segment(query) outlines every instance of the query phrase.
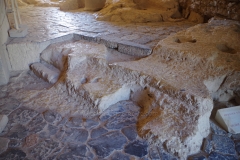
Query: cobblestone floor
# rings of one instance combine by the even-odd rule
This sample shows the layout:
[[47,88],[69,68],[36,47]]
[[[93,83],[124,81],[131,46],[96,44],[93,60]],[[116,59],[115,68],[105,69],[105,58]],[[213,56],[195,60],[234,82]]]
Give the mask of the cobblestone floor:
[[160,40],[165,38],[171,34],[192,26],[196,24],[187,21],[177,22],[170,22],[148,23],[115,23],[95,20],[95,18],[92,12],[86,12],[81,10],[73,12],[65,12],[61,11],[57,8],[51,7],[34,7],[29,6],[20,8],[21,16],[24,25],[25,23],[30,28],[28,29],[29,33],[25,38],[16,38],[12,39],[10,43],[15,43],[27,41],[40,42],[48,40],[69,34],[74,33],[82,35],[88,35],[92,37],[106,37],[114,39],[117,41],[121,41],[121,40],[133,42],[151,47],[151,48],[155,46]]
[[[56,111],[48,109],[36,110],[34,106],[26,106],[25,103],[17,98],[18,91],[13,92],[13,90],[22,90],[22,94],[28,99],[29,94],[25,94],[30,90],[34,90],[27,87],[32,85],[44,87],[39,89],[38,87],[40,95],[43,88],[50,87],[47,83],[37,78],[29,71],[16,76],[12,77],[9,84],[4,86],[0,86],[0,114],[8,115],[9,121],[6,128],[0,135],[0,139],[1,143],[0,148],[0,159],[3,160],[30,159],[28,160],[36,159],[40,160],[45,159],[53,160],[54,159],[70,160],[75,159],[117,159],[121,160],[140,159],[159,159],[159,156],[166,157],[169,159],[176,159],[162,148],[160,147],[155,147],[151,148],[146,141],[139,136],[136,124],[140,108],[131,101],[122,101],[115,104],[101,114],[90,119],[81,115],[76,116],[70,115],[64,115]],[[20,83],[24,83],[20,88]],[[30,99],[26,101],[35,101]],[[43,101],[40,105],[44,105]]]
[[[131,101],[122,101],[115,104],[110,107],[100,115],[92,118],[88,118],[83,115],[63,114],[57,111],[44,107],[45,102],[41,102],[40,107],[31,106],[26,104],[23,99],[28,102],[35,101],[38,96],[34,98],[30,98],[28,93],[35,90],[40,94],[44,94],[43,90],[52,86],[42,80],[36,77],[30,71],[26,71],[18,75],[13,76],[8,85],[0,86],[0,114],[8,115],[9,121],[6,128],[0,135],[0,160],[40,160],[44,159],[55,160],[89,159],[126,160],[134,159],[137,160],[173,160],[178,158],[170,154],[162,147],[150,145],[139,134],[137,128],[137,119],[140,108]],[[200,153],[189,157],[189,159],[200,160],[206,159],[213,160],[235,160],[239,159],[240,149],[240,134],[233,135],[228,133],[222,129],[211,119],[211,134],[203,142],[202,149]],[[18,94],[21,94],[22,99],[19,99]],[[50,98],[50,102],[55,100]],[[53,103],[51,105],[58,105]]]

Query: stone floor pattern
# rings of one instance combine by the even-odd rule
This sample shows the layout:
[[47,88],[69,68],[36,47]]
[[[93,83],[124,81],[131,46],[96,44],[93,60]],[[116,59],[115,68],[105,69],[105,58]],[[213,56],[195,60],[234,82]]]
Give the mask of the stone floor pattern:
[[[140,159],[171,160],[178,159],[173,155],[169,154],[163,147],[154,146],[147,143],[139,134],[137,130],[137,120],[139,107],[130,101],[121,101],[111,106],[100,115],[89,119],[82,116],[63,116],[59,113],[49,109],[40,111],[32,109],[34,106],[26,106],[14,96],[13,89],[18,90],[19,84],[16,84],[16,80],[22,83],[25,80],[31,78],[32,82],[27,85],[35,84],[33,85],[42,86],[47,85],[44,81],[39,79],[29,72],[23,78],[12,77],[9,84],[0,87],[0,113],[9,116],[9,121],[6,128],[0,135],[0,160],[18,160],[47,159],[51,160],[58,159],[66,160],[79,159],[102,159],[121,160]],[[228,133],[223,130],[213,121],[211,121],[211,134],[203,142],[202,151],[198,154],[190,156],[189,159],[201,160],[205,159],[214,160],[235,160],[239,159],[240,149],[240,134],[234,135]],[[21,87],[26,89],[26,86]]]

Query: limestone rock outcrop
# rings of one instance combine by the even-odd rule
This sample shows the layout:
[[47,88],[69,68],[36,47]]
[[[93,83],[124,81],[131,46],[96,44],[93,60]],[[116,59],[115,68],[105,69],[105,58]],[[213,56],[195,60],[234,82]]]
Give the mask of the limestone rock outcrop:
[[104,8],[96,14],[96,16],[98,20],[111,21],[118,22],[122,21],[127,22],[153,22],[168,21],[173,19],[174,18],[181,18],[181,15],[178,10],[178,1],[174,0],[162,1],[156,1],[150,0],[152,1],[138,0],[134,1],[130,0],[121,0],[115,1],[111,0],[107,0]]

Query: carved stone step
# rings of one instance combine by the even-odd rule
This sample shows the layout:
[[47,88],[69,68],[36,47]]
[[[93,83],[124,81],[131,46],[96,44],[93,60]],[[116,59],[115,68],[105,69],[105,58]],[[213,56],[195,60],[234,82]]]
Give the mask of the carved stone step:
[[38,77],[43,79],[48,82],[54,84],[52,83],[56,83],[59,77],[60,73],[60,71],[56,69],[54,70],[47,67],[43,64],[38,62],[36,63],[32,63],[34,64],[30,65],[30,68]]

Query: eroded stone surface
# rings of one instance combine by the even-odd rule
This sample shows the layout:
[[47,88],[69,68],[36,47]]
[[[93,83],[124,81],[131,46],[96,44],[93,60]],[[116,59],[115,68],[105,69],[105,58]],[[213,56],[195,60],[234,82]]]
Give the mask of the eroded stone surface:
[[236,156],[228,155],[223,155],[219,153],[215,152],[213,152],[209,155],[208,159],[211,160],[237,160]]

